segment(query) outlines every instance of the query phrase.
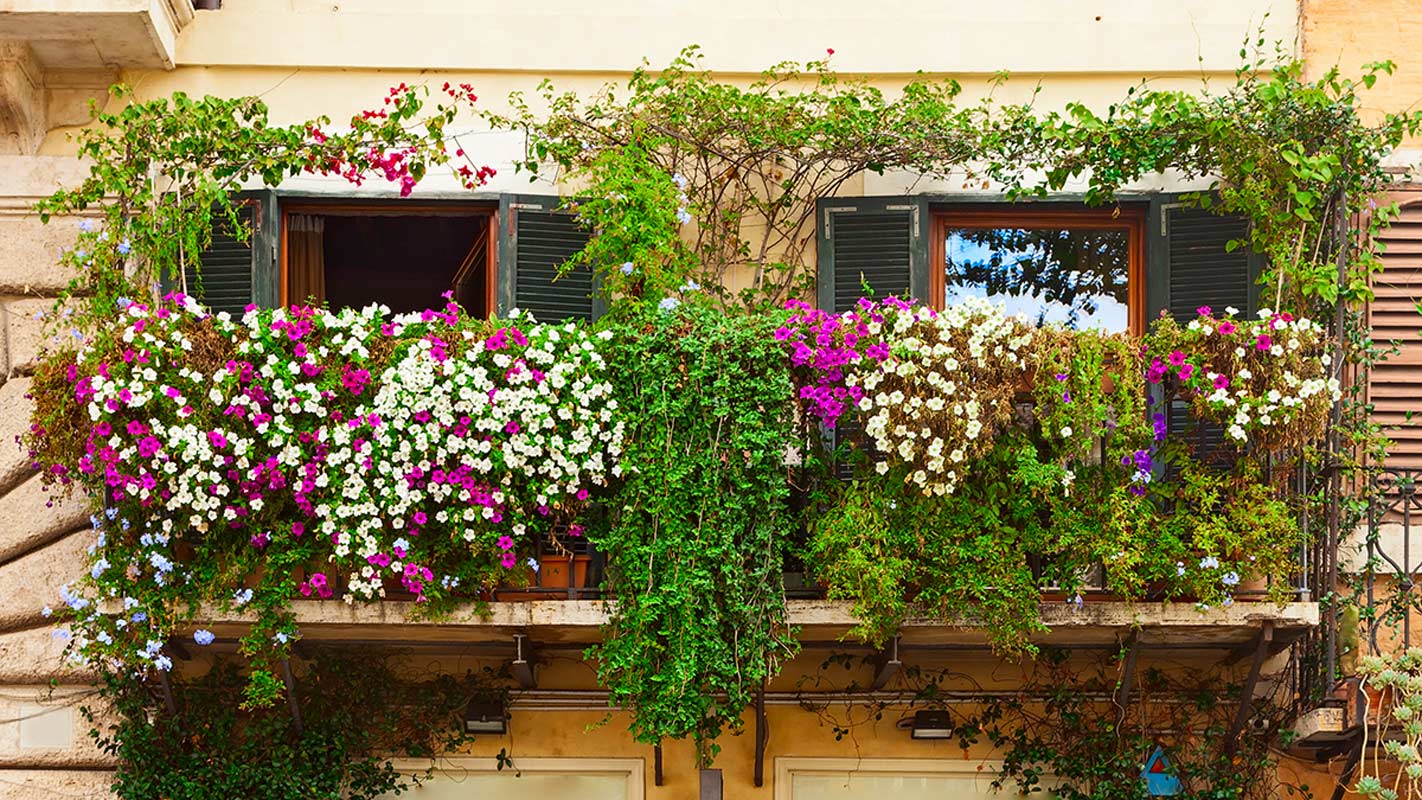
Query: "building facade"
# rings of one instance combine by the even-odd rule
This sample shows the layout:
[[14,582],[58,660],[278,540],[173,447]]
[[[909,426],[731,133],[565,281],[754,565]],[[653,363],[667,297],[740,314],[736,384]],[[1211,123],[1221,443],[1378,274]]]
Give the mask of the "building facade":
[[[281,124],[326,114],[337,119],[376,102],[395,83],[469,82],[492,108],[548,77],[561,88],[588,92],[623,78],[644,59],[657,66],[695,42],[719,77],[747,79],[781,60],[818,58],[832,48],[834,66],[892,92],[917,72],[958,79],[970,99],[988,94],[1054,108],[1074,101],[1102,109],[1140,81],[1184,90],[1233,81],[1242,41],[1260,35],[1317,69],[1393,58],[1399,72],[1368,97],[1384,112],[1411,107],[1422,94],[1422,66],[1410,62],[1405,31],[1422,23],[1419,2],[1316,0],[1030,2],[778,3],[546,3],[517,9],[435,0],[224,0],[216,10],[194,10],[187,0],[0,0],[0,305],[4,308],[0,426],[7,442],[27,429],[29,377],[44,344],[40,318],[67,280],[55,256],[74,236],[64,222],[41,225],[32,204],[86,174],[70,138],[115,81],[147,99],[176,93],[261,96]],[[699,769],[690,743],[668,742],[656,749],[632,740],[624,712],[610,711],[581,649],[595,641],[608,616],[600,598],[576,586],[541,597],[495,601],[488,619],[469,613],[435,623],[415,617],[407,601],[352,607],[336,602],[298,602],[297,620],[307,641],[399,650],[414,664],[450,671],[523,662],[530,675],[513,690],[506,734],[481,737],[470,750],[446,757],[420,797],[751,798],[770,800],[987,794],[994,773],[992,748],[914,737],[904,714],[889,714],[836,736],[837,716],[855,713],[840,693],[807,698],[806,689],[855,623],[845,606],[810,597],[789,600],[804,649],[747,714],[744,734],[723,737],[713,771]],[[329,261],[357,265],[317,293],[333,304],[427,305],[449,277],[414,267],[469,257],[468,305],[490,313],[520,306],[547,315],[593,316],[590,284],[551,281],[554,267],[586,239],[556,211],[560,186],[529,182],[512,167],[524,157],[524,140],[512,133],[473,129],[459,133],[459,144],[499,170],[496,179],[474,195],[433,180],[402,201],[394,190],[302,176],[252,195],[253,242],[218,241],[210,265],[209,303],[233,309],[308,295],[294,262],[297,237],[319,237]],[[1101,223],[1064,193],[1060,206],[1021,210],[992,190],[892,173],[859,177],[818,209],[819,306],[839,310],[857,296],[861,281],[939,302],[953,293],[926,270],[961,233],[1011,225],[1077,225],[1118,235],[1126,301],[1099,310],[1108,327],[1135,331],[1162,309],[1185,316],[1202,303],[1258,308],[1248,256],[1224,254],[1224,242],[1239,234],[1180,208],[1174,194],[1203,187],[1167,178],[1131,188],[1125,214]],[[80,713],[92,675],[66,663],[42,611],[57,588],[85,570],[89,512],[79,500],[47,496],[20,448],[4,445],[0,455],[0,798],[104,797],[114,762],[92,746]],[[1044,640],[1083,659],[1128,648],[1123,686],[1149,670],[1222,669],[1244,697],[1298,695],[1295,646],[1319,635],[1321,586],[1304,583],[1286,605],[1247,602],[1201,612],[1190,605],[1043,602]],[[1402,184],[1402,170],[1422,157],[1417,143],[1395,155],[1404,207],[1371,315],[1378,337],[1412,341],[1373,377],[1372,399],[1397,443],[1388,467],[1422,469],[1422,438],[1408,424],[1422,359],[1412,305],[1422,288],[1413,227],[1422,230],[1422,198]],[[905,625],[893,648],[833,677],[892,702],[895,672],[907,666],[966,674],[980,689],[1008,695],[1024,687],[1033,665],[993,657],[981,629],[924,620]],[[1303,743],[1281,756],[1280,781],[1331,791],[1344,755],[1317,744],[1351,727],[1344,709],[1309,715]],[[249,620],[236,615],[210,625],[220,642],[236,640]],[[1378,545],[1400,551],[1412,531],[1393,519]],[[500,751],[511,753],[522,777],[497,769]],[[394,277],[378,267],[398,258],[413,266]],[[992,77],[1004,69],[1015,77],[996,89]],[[1216,247],[1205,260],[1190,257],[1200,245]]]

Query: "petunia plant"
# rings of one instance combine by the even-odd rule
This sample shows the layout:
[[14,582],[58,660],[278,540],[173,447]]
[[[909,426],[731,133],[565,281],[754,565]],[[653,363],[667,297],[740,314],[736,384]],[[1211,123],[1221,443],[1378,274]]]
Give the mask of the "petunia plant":
[[551,326],[520,316],[498,324],[470,320],[452,301],[442,310],[390,317],[381,310],[251,309],[239,320],[208,314],[190,298],[174,294],[157,306],[129,302],[115,336],[48,362],[33,387],[41,409],[30,435],[33,456],[53,482],[78,482],[104,510],[95,516],[95,557],[83,585],[62,589],[76,638],[74,651],[91,660],[162,670],[171,666],[163,645],[209,606],[253,608],[259,615],[242,648],[260,663],[283,654],[298,634],[288,609],[291,596],[377,598],[393,587],[436,607],[502,583],[521,581],[542,536],[579,534],[577,520],[595,489],[617,474],[622,432],[600,350],[608,338],[575,325]]

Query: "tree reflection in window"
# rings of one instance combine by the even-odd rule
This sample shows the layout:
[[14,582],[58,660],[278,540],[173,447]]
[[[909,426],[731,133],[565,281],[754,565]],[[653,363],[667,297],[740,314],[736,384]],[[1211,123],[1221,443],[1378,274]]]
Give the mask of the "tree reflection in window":
[[1041,324],[1055,322],[1074,328],[1096,328],[1116,333],[1128,329],[1128,278],[1130,270],[1130,234],[1125,229],[1017,228],[951,228],[946,229],[945,258],[945,305],[970,296],[984,297],[1007,306],[1009,313],[1021,314]]

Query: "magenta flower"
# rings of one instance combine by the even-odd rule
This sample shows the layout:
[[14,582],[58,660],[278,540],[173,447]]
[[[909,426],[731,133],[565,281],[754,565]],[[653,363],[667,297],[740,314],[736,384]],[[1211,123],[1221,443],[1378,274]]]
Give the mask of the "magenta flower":
[[1202,306],[1197,308],[1197,313],[1201,316],[1209,316],[1212,314],[1212,310],[1210,306]]
[[1229,381],[1227,377],[1223,375],[1217,375],[1214,380],[1213,384],[1216,389],[1224,389],[1229,385]]
[[1233,322],[1225,321],[1220,323],[1219,328],[1219,332],[1224,335],[1228,335],[1234,333],[1237,329]]
[[1267,334],[1262,334],[1257,338],[1256,345],[1256,350],[1261,351],[1268,351],[1272,346],[1272,338]]
[[506,535],[499,537],[496,544],[501,550],[508,551],[512,549],[514,545],[514,540],[510,537]]
[[1186,358],[1182,351],[1176,350],[1170,353],[1168,359],[1171,366],[1178,367],[1185,363]]

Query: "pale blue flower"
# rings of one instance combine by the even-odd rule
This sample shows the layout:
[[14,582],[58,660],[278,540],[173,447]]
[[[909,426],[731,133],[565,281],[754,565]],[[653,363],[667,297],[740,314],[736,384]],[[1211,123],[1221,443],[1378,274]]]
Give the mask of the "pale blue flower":
[[131,245],[128,239],[124,239],[117,245],[117,252],[121,255],[127,256],[131,251]]
[[106,631],[101,631],[95,636],[96,640],[103,644],[108,645],[113,643],[113,637]]
[[250,602],[253,596],[253,590],[249,588],[239,590],[234,593],[234,604],[240,607]]
[[281,644],[285,644],[289,641],[289,637],[286,633],[282,632],[278,632],[274,635],[273,639]]
[[621,265],[620,270],[622,274],[628,276],[632,275],[635,269],[635,266],[633,262],[629,261]]
[[165,655],[159,655],[154,661],[154,665],[157,670],[166,672],[170,670],[172,666],[172,662],[170,658]]
[[109,566],[109,562],[104,558],[100,558],[91,566],[91,578],[98,579]]
[[193,638],[196,644],[203,646],[211,645],[215,639],[215,635],[211,631],[204,629],[198,629],[194,634]]
[[92,232],[94,228],[93,220],[85,219],[80,221],[79,225],[79,229],[84,232]]
[[673,311],[680,305],[680,301],[674,298],[667,297],[660,301],[659,308],[663,311]]
[[677,218],[679,223],[684,225],[690,223],[693,218],[689,211],[685,207],[677,209]]
[[42,608],[41,613],[44,618],[50,618],[53,614],[53,609],[47,605]]
[[698,290],[702,287],[695,281],[689,279],[678,289],[682,292],[689,292]]
[[1232,571],[1221,576],[1221,582],[1227,586],[1236,586],[1240,581],[1240,576],[1235,572]]

